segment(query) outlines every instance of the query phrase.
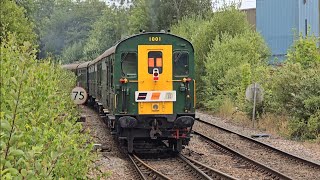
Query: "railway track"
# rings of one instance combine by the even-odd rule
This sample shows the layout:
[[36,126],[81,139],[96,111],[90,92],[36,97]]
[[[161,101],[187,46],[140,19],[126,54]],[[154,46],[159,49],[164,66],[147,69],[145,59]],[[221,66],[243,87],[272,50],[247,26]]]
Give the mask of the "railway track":
[[209,179],[214,179],[229,180],[233,180],[237,179],[224,173],[219,171],[219,170],[214,169],[195,160],[189,158],[180,154],[180,158],[182,159],[191,166],[194,167],[195,167],[201,171],[203,171],[200,173],[205,173]]
[[283,174],[264,165],[242,154],[211,138],[203,134],[196,131],[193,133],[199,136],[203,139],[212,147],[216,149],[221,152],[230,156],[237,161],[245,166],[250,168],[254,171],[257,171],[265,176],[264,178],[271,179],[281,179],[286,180],[293,179]]
[[188,168],[192,171],[193,171],[197,179],[213,179],[230,180],[235,180],[235,178],[219,171],[210,167],[207,166],[199,162],[186,157],[184,155],[180,154],[179,153],[179,157],[185,164],[186,168]]
[[[209,141],[219,139],[220,143],[222,141],[229,150],[234,149],[238,149],[238,153],[240,152],[246,155],[248,161],[252,159],[262,165],[262,163],[283,175],[286,176],[281,178],[305,179],[307,178],[316,179],[320,179],[320,166],[318,163],[314,162],[301,158],[289,153],[282,151],[271,146],[267,144],[263,143],[251,138],[232,131],[213,124],[197,118],[195,123],[201,123],[212,128],[208,131],[207,126],[198,132],[199,125],[195,125],[195,134],[202,135],[205,133],[210,140],[206,139]],[[259,165],[257,168],[265,169]],[[207,134],[211,134],[209,138]],[[206,128],[206,131],[202,130]],[[269,170],[267,172],[271,173]]]
[[138,156],[128,154],[128,156],[131,161],[134,165],[141,179],[146,180],[150,179],[165,180],[170,180],[170,178],[159,172],[150,166],[145,163],[144,161],[137,157]]
[[[225,180],[234,180],[236,179],[226,174],[214,169],[207,166],[199,162],[186,157],[184,155],[180,154],[175,158],[174,157],[174,162],[179,164],[187,173],[188,175],[192,175],[191,176],[187,178],[193,179],[197,179],[212,180],[216,179]],[[150,159],[146,162],[135,155],[128,155],[129,158],[134,165],[139,175],[138,179],[139,178],[145,180],[151,179],[164,180],[179,179],[179,177],[175,177],[175,175],[171,173],[169,176],[164,174],[159,171],[154,167],[150,166]],[[162,163],[167,163],[165,162],[167,161],[164,160],[160,161],[155,161],[158,165]]]

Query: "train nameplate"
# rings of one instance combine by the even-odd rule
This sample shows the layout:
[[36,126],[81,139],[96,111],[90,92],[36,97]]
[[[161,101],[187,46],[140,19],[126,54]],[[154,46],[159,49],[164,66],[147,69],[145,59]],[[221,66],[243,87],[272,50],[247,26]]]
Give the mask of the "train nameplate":
[[138,102],[171,102],[176,101],[176,91],[136,91],[135,94],[135,101]]
[[152,42],[160,42],[161,41],[161,37],[155,36],[151,36],[153,37],[149,37],[149,41]]

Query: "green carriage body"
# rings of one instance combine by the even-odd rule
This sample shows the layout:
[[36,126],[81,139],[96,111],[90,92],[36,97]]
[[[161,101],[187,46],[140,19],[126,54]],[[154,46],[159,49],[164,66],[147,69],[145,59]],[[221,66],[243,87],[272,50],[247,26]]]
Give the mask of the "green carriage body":
[[[162,132],[163,136],[157,139],[171,141],[175,138],[178,142],[179,137],[175,137],[171,133],[176,133],[174,129],[180,129],[181,132],[187,131],[180,139],[186,139],[179,144],[187,145],[190,138],[190,134],[195,115],[195,91],[194,68],[194,50],[192,44],[187,40],[172,34],[164,33],[142,33],[130,37],[119,42],[92,61],[79,65],[78,72],[78,84],[82,86],[88,91],[89,97],[89,102],[97,107],[100,113],[105,115],[108,126],[112,128],[119,138],[128,140],[129,153],[133,150],[132,144],[134,138],[146,138],[150,139],[149,131],[154,128],[150,118],[163,118],[157,126],[163,125],[159,130],[169,132]],[[175,92],[175,100],[172,102],[155,102],[155,104],[162,106],[165,112],[171,111],[164,109],[171,106],[164,106],[164,103],[172,103],[172,112],[159,114],[147,108],[141,110],[142,104],[147,105],[154,102],[137,102],[137,97],[143,86],[145,80],[141,81],[142,77],[140,71],[147,71],[151,67],[146,67],[138,61],[146,61],[147,66],[154,65],[158,65],[158,59],[161,64],[161,71],[160,78],[167,77],[167,81],[161,81],[165,87],[167,82],[171,87],[170,92]],[[154,60],[143,59],[141,55],[142,49],[147,53],[160,53],[161,58],[154,58]],[[185,127],[177,127],[174,121],[180,117],[192,118],[191,126],[188,118],[181,121],[188,121],[189,125]],[[123,127],[122,124],[128,123],[132,118],[136,120],[135,127]],[[166,62],[171,62],[172,71],[166,71],[168,66]],[[173,52],[157,50],[157,47],[168,49]],[[156,88],[155,90],[146,92],[158,92]],[[173,72],[170,74],[163,74],[166,72]],[[123,121],[120,127],[119,121]],[[153,74],[149,73],[152,79]],[[152,50],[147,50],[149,46]],[[179,152],[182,147],[178,147]],[[164,63],[162,68],[162,62]]]

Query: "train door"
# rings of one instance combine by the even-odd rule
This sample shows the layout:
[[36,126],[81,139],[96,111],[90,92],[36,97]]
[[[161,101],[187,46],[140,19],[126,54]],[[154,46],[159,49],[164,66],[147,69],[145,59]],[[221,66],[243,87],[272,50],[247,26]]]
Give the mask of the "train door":
[[110,112],[110,65],[109,61],[110,63],[110,59],[108,56],[105,63],[106,65],[106,101],[107,107],[106,107]]
[[135,101],[138,102],[138,110],[139,114],[173,114],[173,103],[176,99],[176,93],[173,89],[172,74],[172,45],[138,45],[138,91],[135,92]]
[[114,99],[113,80],[113,76],[114,76],[113,72],[114,68],[114,61],[113,56],[115,55],[112,55],[108,57],[106,63],[106,77],[107,75],[106,82],[107,86],[106,91],[107,96],[106,99],[109,112],[112,113],[114,112],[114,108],[115,108],[113,103]]
[[94,93],[93,90],[93,84],[94,78],[93,80],[94,76],[93,77],[94,70],[94,66],[92,65],[93,66],[89,66],[88,70],[89,68],[89,92],[92,97]]
[[102,83],[102,64],[100,61],[97,65],[97,87],[96,85],[97,89],[97,99],[101,102],[102,95],[101,90],[102,90],[102,86],[101,81]]

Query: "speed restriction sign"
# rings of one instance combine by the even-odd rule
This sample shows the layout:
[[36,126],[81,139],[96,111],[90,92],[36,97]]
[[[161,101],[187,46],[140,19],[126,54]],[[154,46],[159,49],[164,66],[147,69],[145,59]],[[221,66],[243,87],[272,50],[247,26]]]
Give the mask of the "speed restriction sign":
[[84,104],[86,102],[87,98],[87,93],[85,89],[81,87],[76,87],[72,90],[71,97],[71,98],[74,102],[76,104],[81,105],[79,104]]

